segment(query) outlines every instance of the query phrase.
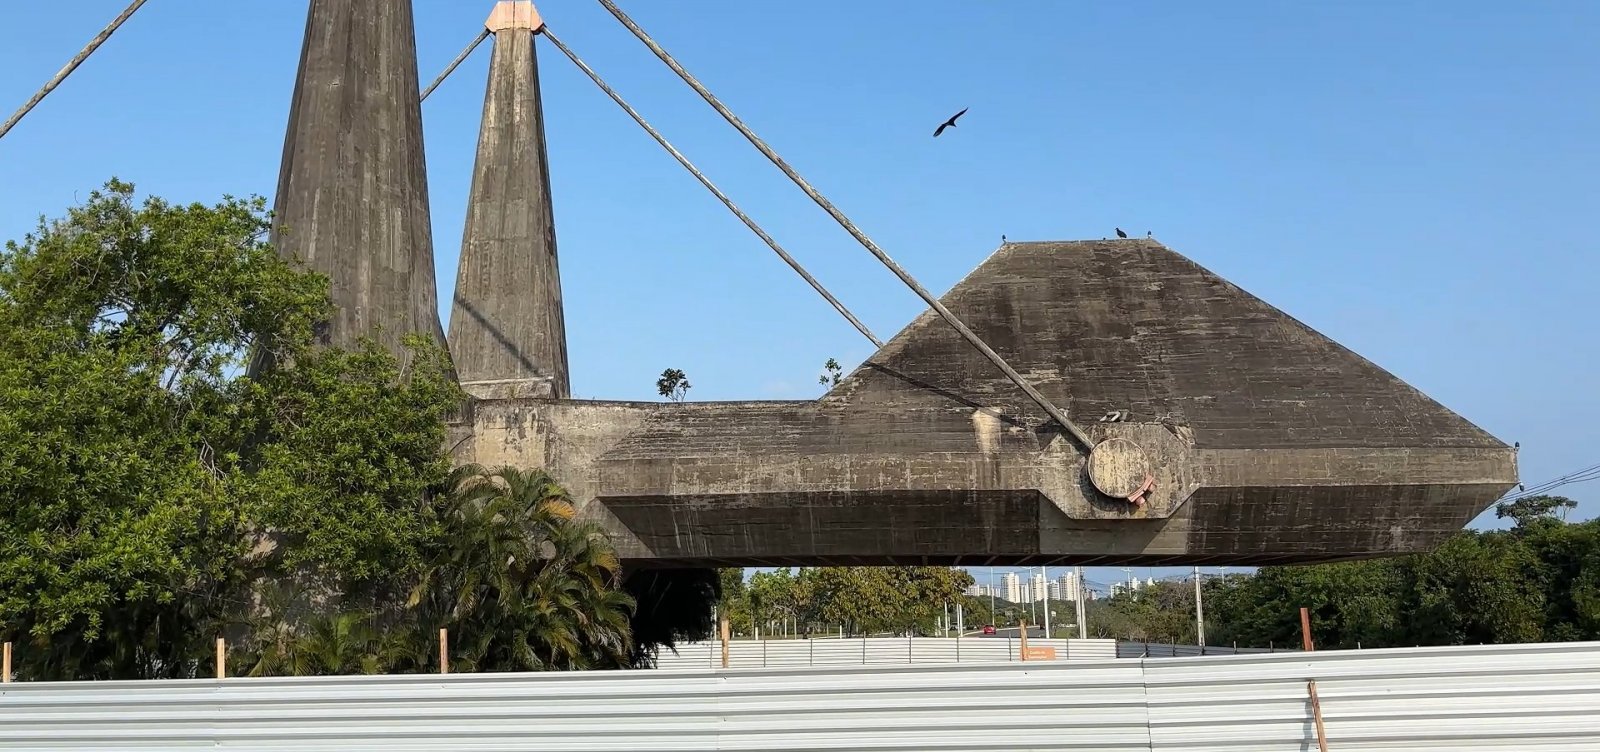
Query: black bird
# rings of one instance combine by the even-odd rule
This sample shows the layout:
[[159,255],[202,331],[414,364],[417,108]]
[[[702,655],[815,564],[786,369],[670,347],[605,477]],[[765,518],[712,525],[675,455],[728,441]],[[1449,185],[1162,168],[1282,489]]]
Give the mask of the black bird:
[[1152,232],[1147,230],[1147,239],[1154,237]]
[[1119,228],[1114,228],[1117,236],[1124,239],[1129,238],[1126,232]]
[[1514,448],[1520,448],[1520,442],[1514,442]]
[[1007,242],[1006,235],[1002,234],[1002,244],[1004,244]]
[[1524,492],[1525,490],[1523,484],[1518,483],[1518,488],[1519,492]]
[[956,120],[967,112],[969,108],[965,108],[951,117],[939,126],[932,136],[937,137],[947,128],[956,126]]

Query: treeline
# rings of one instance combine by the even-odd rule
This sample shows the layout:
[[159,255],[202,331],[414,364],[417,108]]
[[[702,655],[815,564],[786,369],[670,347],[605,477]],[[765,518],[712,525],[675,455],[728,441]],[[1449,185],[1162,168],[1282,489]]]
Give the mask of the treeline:
[[953,623],[954,604],[964,599],[962,592],[974,582],[967,571],[946,567],[820,567],[793,572],[786,568],[753,574],[747,583],[740,569],[722,570],[719,612],[729,618],[731,628],[738,636],[771,636],[843,633],[847,636],[880,635],[936,635]]
[[[1299,607],[1309,607],[1318,648],[1359,648],[1591,640],[1600,639],[1600,520],[1569,523],[1559,517],[1576,504],[1563,497],[1539,496],[1500,504],[1499,516],[1513,520],[1512,529],[1491,531],[1463,530],[1431,554],[1311,566],[1262,568],[1253,574],[1234,574],[1202,583],[1208,644],[1256,647],[1294,647],[1300,645]],[[1112,597],[1090,609],[1090,630],[1097,636],[1193,644],[1196,640],[1192,583],[1164,583]]]

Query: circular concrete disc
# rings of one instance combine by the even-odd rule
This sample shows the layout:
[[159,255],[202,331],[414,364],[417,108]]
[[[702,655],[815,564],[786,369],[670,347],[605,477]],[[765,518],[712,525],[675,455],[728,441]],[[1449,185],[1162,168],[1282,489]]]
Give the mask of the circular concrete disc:
[[1097,444],[1091,451],[1088,460],[1088,471],[1091,482],[1101,493],[1118,498],[1126,498],[1139,490],[1152,471],[1150,461],[1144,449],[1134,442],[1121,438],[1111,438]]

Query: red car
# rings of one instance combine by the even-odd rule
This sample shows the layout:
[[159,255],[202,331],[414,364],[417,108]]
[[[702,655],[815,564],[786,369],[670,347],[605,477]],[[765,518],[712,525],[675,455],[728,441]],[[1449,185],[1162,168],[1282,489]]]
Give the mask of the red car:
[[993,625],[985,625],[982,629],[982,633],[985,635],[996,635],[996,627]]

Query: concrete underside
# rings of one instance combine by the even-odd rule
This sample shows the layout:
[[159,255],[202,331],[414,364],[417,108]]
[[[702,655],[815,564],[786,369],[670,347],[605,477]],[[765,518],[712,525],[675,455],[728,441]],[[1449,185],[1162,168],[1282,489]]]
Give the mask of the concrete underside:
[[[1085,453],[932,311],[921,316],[823,398],[808,402],[634,403],[484,398],[473,406],[472,435],[455,448],[460,462],[547,468],[615,535],[624,557],[649,566],[927,564],[1260,564],[1325,561],[1426,551],[1460,529],[1517,481],[1514,450],[1369,362],[1156,242],[1128,240],[1007,244],[941,300],[1093,437],[1135,441],[1153,459],[1154,489],[1142,508],[1100,494],[1085,481]],[[1095,423],[1095,418],[1115,409],[1129,411],[1124,423]]]

